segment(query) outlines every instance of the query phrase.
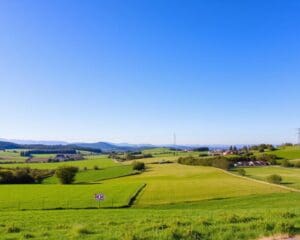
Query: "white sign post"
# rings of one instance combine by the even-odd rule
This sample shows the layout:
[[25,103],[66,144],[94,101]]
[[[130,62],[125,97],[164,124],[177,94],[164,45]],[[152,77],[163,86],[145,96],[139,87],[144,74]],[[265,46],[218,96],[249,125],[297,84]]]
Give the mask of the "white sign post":
[[105,197],[103,193],[97,193],[99,194],[95,194],[95,200],[98,201],[98,205],[99,203],[98,208],[100,208],[100,206],[101,201],[104,201]]

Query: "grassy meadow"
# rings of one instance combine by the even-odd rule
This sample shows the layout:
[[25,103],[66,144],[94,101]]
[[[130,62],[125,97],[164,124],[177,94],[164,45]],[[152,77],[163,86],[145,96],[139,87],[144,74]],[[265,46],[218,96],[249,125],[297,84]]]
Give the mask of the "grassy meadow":
[[55,169],[59,167],[60,166],[75,166],[81,169],[85,168],[89,169],[93,169],[95,167],[93,166],[98,166],[100,168],[104,168],[109,167],[116,166],[119,164],[107,157],[107,155],[96,155],[94,156],[87,156],[84,160],[72,161],[63,162],[45,163],[27,163],[7,164],[3,164],[2,167],[9,168],[14,168],[19,167],[23,168],[25,167],[29,167],[33,169]]
[[[74,184],[70,185],[50,184],[35,184],[21,185],[17,184],[13,185],[2,185],[0,189],[0,202],[1,210],[41,209],[74,208],[84,208],[107,207],[124,207],[129,205],[131,200],[139,190],[143,187],[143,183],[123,183],[90,184]],[[97,201],[94,200],[94,195],[98,193],[105,193],[105,200],[99,205]]]
[[0,163],[11,162],[17,162],[21,163],[25,161],[26,159],[26,157],[24,157],[20,156],[20,152],[15,150],[5,150],[7,151],[0,150]]
[[295,189],[300,189],[300,169],[298,168],[287,168],[276,166],[270,166],[268,167],[259,167],[245,168],[246,172],[246,176],[257,179],[267,181],[267,177],[273,174],[277,174],[281,176],[282,178],[282,184],[288,187],[297,188]]
[[291,160],[300,159],[300,147],[298,146],[288,146],[284,147],[281,147],[277,150],[269,152],[269,153],[274,154],[278,157],[284,159]]
[[297,232],[300,226],[300,208],[290,206],[299,199],[299,194],[289,193],[287,194],[275,194],[235,198],[223,200],[204,201],[190,205],[184,204],[176,205],[166,205],[154,208],[144,209],[139,208],[127,209],[72,210],[32,211],[11,211],[0,215],[0,239],[25,239],[29,238],[40,239],[104,239],[111,240],[115,239],[130,240],[136,239],[150,240],[154,239],[165,240],[193,239],[214,240],[245,240],[256,239],[263,236],[268,236],[283,232],[293,234]]
[[[134,174],[137,174],[137,172],[133,170],[131,165],[121,165],[117,166],[107,167],[106,168],[95,170],[89,169],[91,170],[82,170],[77,174],[75,179],[75,183],[93,183],[101,181],[107,179],[117,178],[126,176]],[[54,176],[47,178],[43,181],[43,184],[57,184],[59,183],[58,179]]]
[[[182,165],[177,163],[178,156],[198,156],[200,152],[177,152],[163,148],[146,150],[142,152],[154,157],[136,160],[146,162],[146,170],[142,172],[134,171],[132,165],[133,161],[118,162],[105,155],[86,155],[85,160],[56,163],[21,163],[3,164],[4,167],[14,168],[19,167],[28,167],[38,169],[55,169],[61,165],[76,166],[81,170],[77,173],[74,183],[69,185],[61,185],[55,175],[45,179],[42,184],[6,184],[0,185],[0,239],[118,239],[141,240],[164,239],[176,240],[182,239],[229,240],[240,239],[249,240],[281,233],[295,234],[300,232],[300,193],[285,189],[278,185],[255,181],[256,179],[265,181],[268,175],[276,173],[283,177],[283,185],[296,189],[300,189],[300,170],[295,168],[269,167],[258,167],[246,168],[246,177],[242,178],[223,170],[212,167]],[[93,196],[98,193],[103,193],[106,197],[101,203],[97,202]],[[291,160],[296,159],[294,149],[292,154],[285,153],[285,157],[290,156]],[[286,149],[273,151],[274,155],[278,151],[287,151]]]
[[[254,182],[246,179],[240,179],[237,177],[230,175],[219,169],[210,167],[194,166],[188,166],[175,163],[171,164],[156,164],[148,165],[147,171],[143,174],[131,176],[122,179],[122,182],[136,182],[145,183],[146,186],[138,197],[136,203],[137,206],[153,205],[160,204],[171,204],[181,202],[190,202],[208,199],[214,199],[255,194],[259,194],[279,192],[285,192],[287,191],[278,187]],[[118,181],[116,180],[111,180],[111,182]]]

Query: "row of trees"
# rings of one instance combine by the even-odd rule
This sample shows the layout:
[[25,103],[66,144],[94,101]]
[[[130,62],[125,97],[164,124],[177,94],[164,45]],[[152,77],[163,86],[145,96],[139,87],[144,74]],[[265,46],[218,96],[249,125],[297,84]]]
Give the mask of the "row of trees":
[[261,152],[265,152],[266,150],[271,151],[277,150],[276,149],[273,145],[269,144],[261,144],[259,145],[254,145],[249,148],[249,150],[252,150]]
[[146,158],[151,158],[154,156],[151,154],[144,154],[140,152],[128,152],[120,154],[114,153],[110,154],[109,157],[117,160],[122,161],[134,160]]
[[270,164],[275,165],[276,163],[277,156],[273,154],[262,154],[257,156],[253,155],[235,155],[229,156],[223,157],[225,156],[204,157],[195,157],[191,156],[185,157],[181,157],[178,159],[178,163],[189,165],[194,165],[211,166],[224,169],[228,169],[234,165],[234,163],[240,162],[259,161],[269,162]]
[[232,163],[226,158],[221,156],[215,157],[203,158],[199,158],[191,156],[187,156],[189,157],[181,157],[178,159],[178,163],[188,165],[196,165],[207,166],[211,166],[222,169],[227,170],[232,166]]
[[78,152],[74,149],[44,149],[42,150],[34,150],[22,151],[21,150],[20,155],[25,157],[29,157],[34,154],[75,154]]
[[49,170],[34,169],[26,168],[18,168],[16,169],[0,169],[0,183],[3,184],[13,184],[34,183],[41,183],[44,179],[53,175],[55,171]]

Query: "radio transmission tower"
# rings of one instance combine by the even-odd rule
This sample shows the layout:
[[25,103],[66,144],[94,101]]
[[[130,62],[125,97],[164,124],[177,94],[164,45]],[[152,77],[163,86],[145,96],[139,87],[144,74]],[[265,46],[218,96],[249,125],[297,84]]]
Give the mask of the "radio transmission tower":
[[298,138],[297,141],[297,145],[300,146],[300,128],[297,128],[297,134]]
[[[173,144],[175,148],[176,145],[176,133],[174,133],[173,136]],[[299,130],[300,132],[300,127]]]

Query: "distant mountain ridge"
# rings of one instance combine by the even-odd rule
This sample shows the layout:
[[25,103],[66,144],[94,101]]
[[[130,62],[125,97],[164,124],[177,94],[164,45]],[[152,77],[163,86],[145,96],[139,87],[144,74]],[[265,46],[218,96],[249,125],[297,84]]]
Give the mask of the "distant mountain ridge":
[[27,140],[11,139],[6,139],[0,138],[0,141],[10,142],[13,143],[25,145],[41,145],[39,144],[46,145],[67,145],[70,143],[63,141],[52,141],[40,140],[42,141],[36,140]]
[[[159,147],[175,148],[184,150],[188,150],[199,147],[208,147],[211,149],[225,149],[229,148],[229,145],[216,144],[210,145],[202,145],[198,144],[188,145],[161,144],[153,145],[155,144],[137,144],[121,143],[101,142],[87,143],[83,142],[71,143],[63,141],[45,141],[31,140],[1,139],[0,137],[0,146],[11,146],[11,149],[20,147],[18,145],[28,145],[33,147],[38,145],[51,146],[68,146],[72,147],[77,146],[79,147],[100,150],[104,152],[109,152],[116,151],[114,152],[129,151],[140,151],[145,149],[149,149]],[[238,144],[237,147],[241,147],[244,145]]]

